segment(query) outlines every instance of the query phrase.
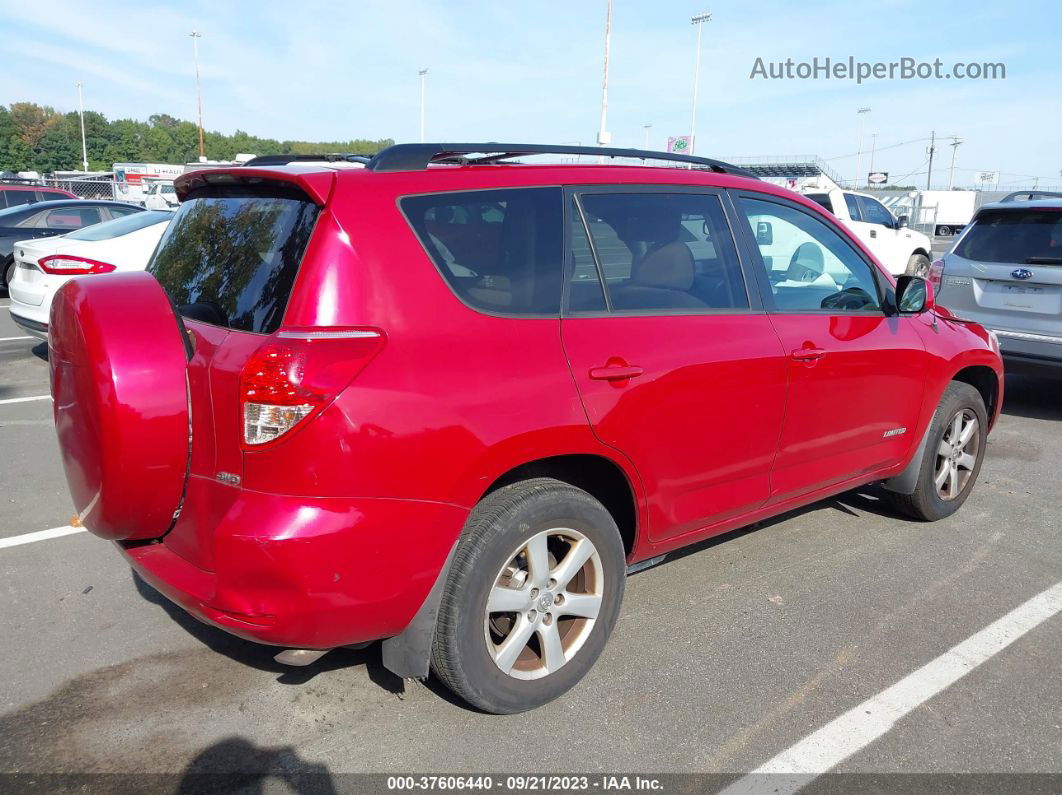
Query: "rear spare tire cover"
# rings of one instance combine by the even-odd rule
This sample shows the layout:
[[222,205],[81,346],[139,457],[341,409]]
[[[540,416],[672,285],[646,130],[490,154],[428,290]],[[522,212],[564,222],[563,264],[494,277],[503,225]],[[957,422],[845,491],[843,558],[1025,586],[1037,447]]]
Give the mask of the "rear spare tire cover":
[[145,272],[71,279],[56,293],[50,313],[49,356],[54,416],[67,482],[82,524],[96,535],[113,540],[141,540],[159,537],[168,531],[182,499],[187,472],[190,438],[185,342],[170,302],[159,283]]

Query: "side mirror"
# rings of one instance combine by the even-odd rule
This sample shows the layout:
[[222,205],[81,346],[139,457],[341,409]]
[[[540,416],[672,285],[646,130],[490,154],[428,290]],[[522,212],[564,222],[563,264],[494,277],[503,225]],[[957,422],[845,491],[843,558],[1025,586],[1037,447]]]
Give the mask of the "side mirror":
[[898,311],[903,314],[920,314],[932,310],[935,305],[933,286],[925,279],[917,276],[904,275],[897,278],[896,295],[896,303]]
[[756,225],[756,241],[759,246],[770,245],[773,243],[773,228],[771,223],[766,221],[758,221]]
[[896,223],[896,228],[898,229],[906,227],[909,225],[909,217],[906,215],[902,215],[897,218]]

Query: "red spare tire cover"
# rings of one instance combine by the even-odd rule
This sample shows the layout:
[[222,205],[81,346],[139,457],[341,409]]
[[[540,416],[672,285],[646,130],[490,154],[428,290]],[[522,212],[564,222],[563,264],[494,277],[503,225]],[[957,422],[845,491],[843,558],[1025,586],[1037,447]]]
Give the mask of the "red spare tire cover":
[[82,524],[94,534],[112,540],[140,540],[158,537],[167,532],[182,498],[187,472],[190,438],[185,342],[171,304],[159,283],[146,271],[69,280],[55,295],[50,313],[49,356],[54,416],[67,482]]

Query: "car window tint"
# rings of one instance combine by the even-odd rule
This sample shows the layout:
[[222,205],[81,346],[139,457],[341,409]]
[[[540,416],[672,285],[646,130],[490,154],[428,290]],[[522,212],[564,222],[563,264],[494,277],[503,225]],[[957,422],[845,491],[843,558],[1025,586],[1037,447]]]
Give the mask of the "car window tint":
[[167,222],[173,218],[174,213],[166,211],[144,211],[123,216],[68,233],[65,239],[72,240],[99,241],[119,237],[158,223]]
[[582,197],[582,206],[604,277],[613,310],[688,310],[693,311],[748,308],[748,301],[732,236],[719,197],[709,194],[683,193],[630,193],[626,194],[587,194]]
[[7,201],[7,207],[13,207],[33,203],[36,201],[36,192],[32,190],[5,190],[3,192]]
[[112,206],[107,208],[112,217],[117,218],[122,217],[141,212],[139,209],[130,207]]
[[807,193],[805,197],[821,206],[829,212],[833,212],[832,202],[828,193]]
[[878,201],[868,197],[857,196],[858,201],[863,221],[870,223],[884,225],[890,227],[894,225],[894,219],[891,213]]
[[785,312],[816,311],[849,312],[880,312],[880,295],[870,266],[841,235],[823,222],[800,210],[778,203],[742,198],[739,204],[753,231],[769,281],[773,303],[778,310]]
[[445,193],[402,198],[400,204],[417,237],[452,290],[470,306],[493,313],[517,315],[559,315],[563,261],[562,194],[560,188],[528,188]]
[[1022,264],[1041,264],[1055,265],[1062,264],[1062,213],[1058,210],[1045,210],[1026,209],[1022,210],[986,210],[981,212],[956,246],[954,253],[959,257],[987,262]]
[[594,258],[586,232],[582,217],[577,204],[573,201],[572,205],[571,238],[573,269],[569,286],[568,309],[572,313],[604,311],[606,307],[603,290]]
[[854,194],[845,193],[844,196],[849,215],[851,220],[860,221],[864,220],[858,203],[857,198]]
[[66,207],[48,211],[43,220],[43,224],[38,223],[37,226],[43,226],[49,229],[60,229],[73,230],[101,222],[101,216],[99,208],[88,208]]

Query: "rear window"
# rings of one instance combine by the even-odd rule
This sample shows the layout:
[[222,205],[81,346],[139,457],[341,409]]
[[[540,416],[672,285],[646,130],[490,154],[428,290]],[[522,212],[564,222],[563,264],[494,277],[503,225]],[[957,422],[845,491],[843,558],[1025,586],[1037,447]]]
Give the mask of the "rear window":
[[985,262],[1062,264],[1062,210],[991,210],[980,213],[958,244],[954,253],[963,258]]
[[93,225],[67,234],[66,239],[89,241],[97,241],[116,238],[168,220],[174,216],[174,212],[158,211],[145,211],[122,216],[117,219]]
[[831,200],[828,193],[809,193],[804,196],[810,200],[818,204],[829,212],[833,213],[833,209]]
[[562,234],[562,191],[558,188],[523,188],[437,194],[402,198],[401,207],[424,247],[451,288],[468,305],[491,313],[511,315],[559,315],[563,261]]
[[282,189],[270,190],[218,186],[199,191],[186,200],[167,229],[148,268],[185,317],[242,331],[270,334],[279,327],[302,258],[318,214],[318,208],[301,193]]

